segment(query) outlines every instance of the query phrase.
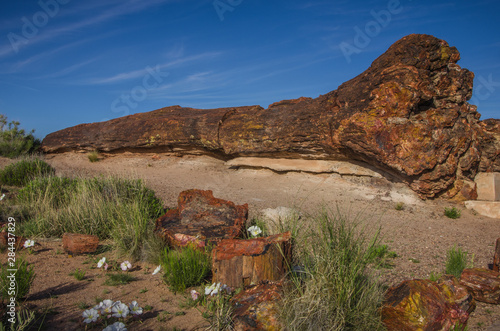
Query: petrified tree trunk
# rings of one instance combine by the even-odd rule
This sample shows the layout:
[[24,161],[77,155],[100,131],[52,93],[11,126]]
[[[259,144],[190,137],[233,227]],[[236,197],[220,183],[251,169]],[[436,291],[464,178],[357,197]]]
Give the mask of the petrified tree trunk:
[[500,266],[500,238],[498,238],[496,242],[496,246],[495,251],[493,263],[493,271],[499,272]]
[[234,288],[258,284],[262,281],[275,281],[279,280],[284,276],[288,269],[291,258],[291,232],[270,236],[265,238],[247,239],[249,240],[237,239],[232,239],[222,240],[215,248],[213,252],[213,281],[222,283]]
[[[479,120],[480,116],[475,107],[466,102],[472,95],[473,74],[457,65],[460,55],[455,47],[451,47],[444,41],[428,35],[409,35],[396,42],[363,73],[343,84],[336,90],[314,99],[302,98],[274,103],[266,109],[256,106],[209,109],[196,109],[174,106],[99,123],[84,124],[49,134],[44,138],[41,149],[45,152],[50,153],[74,150],[97,150],[110,152],[137,151],[189,154],[214,154],[227,159],[244,156],[363,161],[395,176],[406,183],[423,198],[430,198],[444,193],[455,197],[478,172],[500,172],[500,120]],[[471,190],[465,187],[465,196]]]

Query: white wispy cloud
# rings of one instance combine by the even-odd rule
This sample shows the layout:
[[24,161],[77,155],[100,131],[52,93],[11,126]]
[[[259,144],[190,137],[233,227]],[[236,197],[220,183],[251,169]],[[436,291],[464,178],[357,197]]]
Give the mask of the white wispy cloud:
[[[144,77],[149,72],[147,68],[138,69],[130,71],[120,73],[109,76],[90,79],[86,81],[82,82],[82,84],[87,85],[91,85],[108,84],[117,83],[123,81]],[[149,66],[154,69],[158,68],[162,70],[179,66],[189,63],[203,61],[207,59],[215,57],[220,55],[220,52],[209,52],[200,54],[182,58],[173,60],[155,65]]]
[[[95,7],[85,7],[90,12],[83,14],[84,18],[72,23],[49,29],[42,29],[38,35],[30,39],[27,39],[27,44],[18,44],[19,52],[24,48],[52,40],[65,35],[69,35],[74,32],[83,28],[107,22],[125,15],[137,13],[150,8],[156,6],[171,2],[178,1],[176,0],[147,0],[143,1],[131,0],[126,1],[114,2],[112,6],[95,15]],[[0,57],[4,57],[16,53],[9,43],[8,45],[1,46],[0,51]],[[82,13],[77,12],[81,17]]]

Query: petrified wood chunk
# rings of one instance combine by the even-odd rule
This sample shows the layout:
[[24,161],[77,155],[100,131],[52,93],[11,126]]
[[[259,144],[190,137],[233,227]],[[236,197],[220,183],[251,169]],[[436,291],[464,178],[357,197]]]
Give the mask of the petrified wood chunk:
[[64,233],[62,238],[63,246],[64,251],[69,254],[73,255],[94,253],[97,249],[99,241],[98,237],[94,235],[79,234],[73,233]]
[[477,301],[495,304],[500,304],[500,273],[495,271],[479,268],[473,268],[469,269],[466,269],[461,273],[460,284],[466,287]]
[[178,198],[178,208],[169,211],[157,220],[155,232],[167,240],[170,245],[180,247],[193,243],[200,247],[204,247],[207,241],[215,242],[224,239],[231,239],[236,237],[241,233],[248,216],[248,205],[235,205],[233,202],[215,198],[210,190],[206,191],[193,189],[181,192]]
[[493,266],[493,271],[499,272],[500,270],[500,239],[499,237],[496,241],[495,254],[494,253]]
[[384,304],[382,308],[382,320],[388,330],[400,331],[421,330],[448,330],[458,322],[466,324],[470,313],[475,309],[475,302],[472,296],[463,285],[462,287],[455,278],[451,276],[446,276],[437,282],[426,280],[408,280],[403,282],[397,286],[391,288],[386,292]]
[[284,328],[279,321],[279,303],[281,299],[281,292],[282,286],[278,283],[267,283],[254,286],[241,292],[231,299],[234,309],[233,315],[234,329],[238,331],[257,330],[283,330]]
[[212,109],[196,109],[173,106],[98,123],[83,124],[46,135],[41,150],[50,153],[80,149],[113,152],[133,151],[160,152],[173,152],[181,154],[214,154],[228,159],[244,156],[302,159],[349,160],[363,161],[393,175],[406,183],[424,199],[442,194],[448,197],[461,194],[463,186],[479,172],[500,172],[500,120],[481,120],[477,108],[467,102],[472,96],[473,74],[457,64],[460,58],[458,50],[444,41],[429,35],[412,34],[396,42],[383,54],[376,59],[366,71],[339,86],[337,90],[315,98],[302,98],[274,103],[267,108],[252,106]]
[[255,285],[263,281],[278,281],[285,275],[288,270],[289,264],[291,257],[291,232],[284,233],[263,238],[247,239],[234,239],[222,240],[214,249],[212,255],[212,262],[213,282],[219,282],[227,285],[233,288],[238,288],[244,286]]
[[3,249],[12,247],[8,245],[9,242],[8,238],[15,238],[15,241],[9,241],[15,243],[14,244],[15,251],[16,250],[24,248],[24,243],[27,239],[23,237],[19,236],[11,235],[9,237],[9,233],[7,231],[4,231],[0,232],[0,249]]

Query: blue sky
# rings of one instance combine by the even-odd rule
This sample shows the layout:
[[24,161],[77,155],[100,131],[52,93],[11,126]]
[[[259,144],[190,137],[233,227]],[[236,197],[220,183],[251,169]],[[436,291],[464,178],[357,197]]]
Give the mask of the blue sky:
[[7,115],[9,120],[19,120],[23,129],[34,129],[37,137],[77,124],[95,122],[172,105],[201,108],[252,105],[267,106],[276,101],[304,96],[315,98],[337,88],[342,83],[361,73],[395,41],[411,33],[431,34],[457,47],[461,54],[459,65],[475,73],[473,104],[477,105],[482,118],[500,118],[500,25],[497,18],[500,7],[498,0],[459,1],[394,0],[368,1],[225,0],[24,0],[0,2],[0,113]]

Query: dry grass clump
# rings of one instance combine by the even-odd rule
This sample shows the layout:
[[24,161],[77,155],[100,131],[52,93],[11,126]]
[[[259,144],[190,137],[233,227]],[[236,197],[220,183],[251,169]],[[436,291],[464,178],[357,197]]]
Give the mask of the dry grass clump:
[[[373,260],[373,252],[379,245],[378,231],[373,237],[369,238],[358,220],[350,218],[338,210],[334,212],[323,210],[318,214],[301,221],[309,226],[296,232],[296,251],[298,258],[293,269],[297,271],[292,277],[291,285],[285,289],[282,313],[282,319],[289,330],[378,330],[383,329],[379,312],[383,296],[383,288],[374,276],[368,271],[368,267]],[[292,222],[292,227],[297,230],[296,223]]]
[[157,198],[152,190],[148,189],[141,180],[130,180],[113,177],[103,177],[88,179],[79,178],[73,179],[51,176],[35,178],[19,191],[18,198],[21,208],[28,211],[27,219],[20,223],[20,228],[25,236],[61,237],[63,233],[68,232],[97,235],[101,239],[112,238],[120,252],[125,253],[133,258],[141,258],[144,243],[153,237],[154,219],[162,215],[164,211],[161,200]]

